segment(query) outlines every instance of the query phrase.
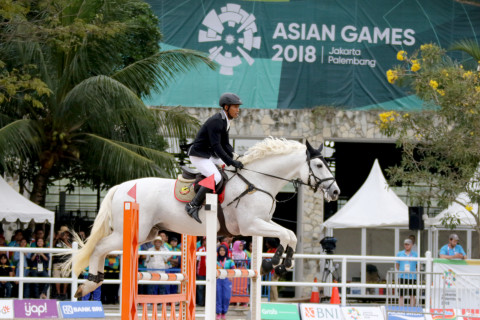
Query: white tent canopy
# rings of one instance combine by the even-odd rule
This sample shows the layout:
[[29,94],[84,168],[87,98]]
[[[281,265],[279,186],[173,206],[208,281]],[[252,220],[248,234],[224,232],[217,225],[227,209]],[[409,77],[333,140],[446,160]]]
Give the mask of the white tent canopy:
[[24,197],[16,191],[0,176],[0,203],[2,204],[0,208],[0,221],[13,222],[19,221],[28,223],[33,220],[37,223],[42,223],[47,221],[52,225],[54,221],[54,212],[37,205]]
[[[454,216],[460,219],[460,223],[457,227],[471,227],[477,225],[474,217],[464,206],[468,204],[471,204],[473,208],[473,212],[477,212],[478,208],[478,204],[472,204],[469,196],[465,193],[460,193],[455,201],[451,203],[448,207],[436,216],[434,218],[430,218],[426,223],[435,226],[442,226],[442,218],[450,217]],[[461,205],[461,203],[465,205]]]
[[408,206],[390,189],[378,163],[378,159],[376,159],[367,179],[361,187],[347,203],[332,217],[323,223],[323,227],[330,229],[339,228],[364,228],[408,226]]

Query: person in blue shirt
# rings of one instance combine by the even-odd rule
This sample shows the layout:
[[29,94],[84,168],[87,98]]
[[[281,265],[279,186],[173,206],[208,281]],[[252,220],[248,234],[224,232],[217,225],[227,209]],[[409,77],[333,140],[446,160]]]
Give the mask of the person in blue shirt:
[[[406,273],[399,273],[398,278],[398,283],[401,285],[415,285],[417,277],[415,272],[417,269],[417,261],[396,261],[396,270],[400,271],[404,271]],[[411,239],[408,238],[404,240],[404,250],[400,251],[397,255],[397,257],[418,257],[418,253],[412,250],[413,243]],[[399,301],[399,306],[404,306],[404,296],[409,294],[410,298],[410,305],[415,306],[415,301],[416,290],[412,288],[401,288],[399,291],[400,298]]]
[[449,237],[449,243],[443,246],[440,250],[439,254],[441,259],[464,259],[466,258],[466,254],[464,250],[461,245],[458,244],[459,238],[457,234],[451,234]]

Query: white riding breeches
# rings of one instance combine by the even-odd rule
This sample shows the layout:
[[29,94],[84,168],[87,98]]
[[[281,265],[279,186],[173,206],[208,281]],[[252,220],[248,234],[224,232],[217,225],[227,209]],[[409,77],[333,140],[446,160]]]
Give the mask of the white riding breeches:
[[216,158],[212,157],[208,158],[204,158],[193,156],[189,156],[191,162],[197,169],[200,173],[206,177],[210,177],[213,173],[216,186],[220,182],[222,178],[220,173],[216,165],[222,166],[224,163],[220,158]]

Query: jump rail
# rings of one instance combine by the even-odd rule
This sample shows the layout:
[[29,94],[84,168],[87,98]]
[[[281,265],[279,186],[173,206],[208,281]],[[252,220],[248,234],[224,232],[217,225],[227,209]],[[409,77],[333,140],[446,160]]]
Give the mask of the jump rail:
[[[195,289],[196,237],[192,236],[182,235],[181,274],[164,274],[156,273],[138,272],[138,235],[139,223],[138,219],[139,211],[139,207],[138,203],[130,202],[124,202],[124,229],[123,250],[122,295],[121,320],[131,320],[138,319],[137,312],[138,303],[143,305],[142,320],[148,320],[148,304],[152,304],[152,320],[158,320],[157,313],[157,304],[162,303],[161,320],[167,319],[167,304],[170,304],[170,315],[169,319],[191,320],[195,319]],[[156,295],[138,295],[138,279],[150,280],[181,281],[181,294]],[[179,303],[179,318],[176,317],[176,303]]]

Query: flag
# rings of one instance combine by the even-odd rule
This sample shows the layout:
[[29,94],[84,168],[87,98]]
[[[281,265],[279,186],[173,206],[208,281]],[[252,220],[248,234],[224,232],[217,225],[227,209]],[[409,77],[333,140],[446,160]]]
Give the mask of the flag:
[[200,185],[212,190],[214,194],[215,192],[215,183],[214,176],[212,173],[212,175],[200,181],[199,184]]
[[135,203],[136,201],[136,184],[127,192],[127,196],[128,195],[133,198],[134,198]]

